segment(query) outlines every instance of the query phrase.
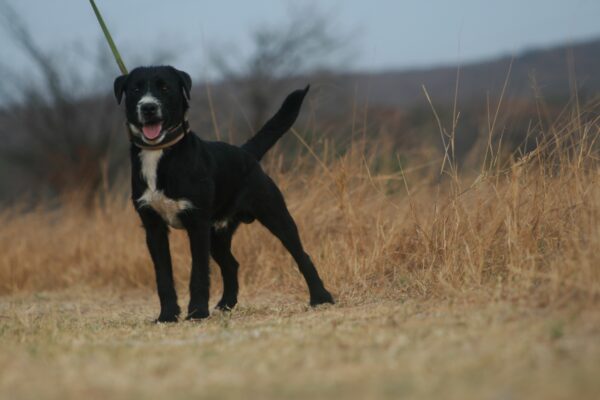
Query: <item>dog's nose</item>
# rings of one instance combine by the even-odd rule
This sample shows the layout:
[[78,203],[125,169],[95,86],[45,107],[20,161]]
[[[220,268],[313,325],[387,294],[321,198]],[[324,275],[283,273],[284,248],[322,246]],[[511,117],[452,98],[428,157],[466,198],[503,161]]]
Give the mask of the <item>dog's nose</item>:
[[143,103],[140,108],[143,115],[146,116],[153,116],[157,114],[158,108],[157,104],[153,103]]

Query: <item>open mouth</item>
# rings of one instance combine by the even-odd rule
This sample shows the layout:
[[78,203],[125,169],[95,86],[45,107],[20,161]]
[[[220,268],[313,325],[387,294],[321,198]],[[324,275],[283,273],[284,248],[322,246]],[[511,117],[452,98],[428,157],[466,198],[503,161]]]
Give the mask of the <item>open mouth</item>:
[[145,138],[149,140],[155,140],[160,136],[162,129],[162,121],[157,122],[149,123],[143,125],[142,128],[142,132]]

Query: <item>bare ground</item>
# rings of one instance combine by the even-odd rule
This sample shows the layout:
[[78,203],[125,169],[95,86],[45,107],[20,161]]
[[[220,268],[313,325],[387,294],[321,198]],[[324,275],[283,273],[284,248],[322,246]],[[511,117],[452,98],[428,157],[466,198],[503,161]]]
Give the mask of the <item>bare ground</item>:
[[155,295],[149,291],[101,292],[82,289],[76,291],[4,297],[0,303],[0,398],[22,399],[171,398],[389,398],[410,397],[427,398],[527,399],[595,398],[600,391],[600,311],[596,308],[537,309],[500,300],[485,303],[469,301],[469,297],[431,300],[405,298],[399,300],[342,298],[338,305],[311,310],[302,300],[287,296],[268,298],[242,296],[240,307],[229,314],[217,313],[201,323],[182,322],[170,325],[155,325],[150,321],[157,309]]

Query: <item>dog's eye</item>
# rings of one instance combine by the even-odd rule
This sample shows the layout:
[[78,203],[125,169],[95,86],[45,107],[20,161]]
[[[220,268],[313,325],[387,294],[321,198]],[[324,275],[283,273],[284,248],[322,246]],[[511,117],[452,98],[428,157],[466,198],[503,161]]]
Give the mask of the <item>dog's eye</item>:
[[168,87],[167,83],[165,81],[161,79],[157,79],[155,82],[156,87],[159,91],[163,92],[167,92],[169,88]]
[[136,81],[131,87],[132,92],[137,94],[141,92],[144,86],[144,83],[140,81]]

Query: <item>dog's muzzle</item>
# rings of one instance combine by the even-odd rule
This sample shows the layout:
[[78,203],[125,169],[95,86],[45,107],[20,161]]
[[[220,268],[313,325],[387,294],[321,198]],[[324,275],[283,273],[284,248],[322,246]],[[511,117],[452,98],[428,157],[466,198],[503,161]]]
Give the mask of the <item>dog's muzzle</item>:
[[160,101],[153,96],[147,94],[141,98],[137,104],[137,116],[141,126],[141,133],[146,142],[149,143],[162,141],[163,131],[163,116]]

